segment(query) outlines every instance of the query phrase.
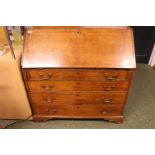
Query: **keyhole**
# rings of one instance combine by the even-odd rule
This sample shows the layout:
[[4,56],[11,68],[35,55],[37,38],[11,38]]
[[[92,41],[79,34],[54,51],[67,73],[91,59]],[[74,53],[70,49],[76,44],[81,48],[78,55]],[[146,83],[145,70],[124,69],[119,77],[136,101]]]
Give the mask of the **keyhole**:
[[76,34],[79,35],[80,35],[80,31],[77,31]]

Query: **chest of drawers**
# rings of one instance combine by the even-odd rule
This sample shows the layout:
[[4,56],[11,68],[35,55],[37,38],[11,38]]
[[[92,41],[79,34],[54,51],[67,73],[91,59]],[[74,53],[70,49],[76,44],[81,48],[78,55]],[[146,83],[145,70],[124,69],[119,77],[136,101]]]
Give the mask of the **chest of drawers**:
[[54,118],[100,119],[104,119],[120,123],[123,121],[123,113],[135,67],[135,61],[132,29],[125,27],[57,27],[45,27],[43,28],[34,28],[26,31],[24,50],[22,60],[22,67],[24,79],[34,116],[34,120],[38,121],[41,120],[46,120]]

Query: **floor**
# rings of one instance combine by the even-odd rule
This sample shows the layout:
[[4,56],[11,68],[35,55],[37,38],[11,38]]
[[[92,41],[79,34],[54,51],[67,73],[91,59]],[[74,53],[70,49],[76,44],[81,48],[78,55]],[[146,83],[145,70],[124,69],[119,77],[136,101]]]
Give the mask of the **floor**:
[[[125,116],[124,123],[122,124],[117,124],[101,120],[52,120],[45,122],[38,123],[31,121],[20,122],[12,125],[8,128],[17,129],[37,129],[35,128],[44,129],[67,129],[65,128],[74,129],[144,129],[142,128],[148,129],[152,128],[153,130],[155,127],[155,72],[152,68],[147,65],[143,64],[137,64],[137,67],[134,81],[131,89],[129,95],[125,110]],[[14,120],[0,120],[0,124],[4,126],[10,123],[14,122]]]

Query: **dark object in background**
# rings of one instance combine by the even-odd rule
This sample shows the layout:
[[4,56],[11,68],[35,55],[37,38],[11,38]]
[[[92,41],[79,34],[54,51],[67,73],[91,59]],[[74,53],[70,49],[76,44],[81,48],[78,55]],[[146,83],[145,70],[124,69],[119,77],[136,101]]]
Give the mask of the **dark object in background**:
[[138,63],[148,63],[153,47],[153,46],[155,42],[155,26],[132,26],[134,34],[135,45],[136,61]]

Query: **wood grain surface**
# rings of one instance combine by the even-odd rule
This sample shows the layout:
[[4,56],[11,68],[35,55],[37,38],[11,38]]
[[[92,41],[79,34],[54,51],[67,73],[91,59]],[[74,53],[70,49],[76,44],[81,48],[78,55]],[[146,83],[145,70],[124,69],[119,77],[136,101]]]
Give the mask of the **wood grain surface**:
[[27,30],[25,38],[25,46],[23,54],[22,63],[22,68],[50,68],[48,67],[57,68],[135,68],[135,59],[133,38],[133,34],[131,28],[122,28],[112,27],[108,28],[100,27],[99,28],[93,27],[55,27],[53,28],[51,27],[46,29],[46,28],[42,29],[36,28],[29,30]]

